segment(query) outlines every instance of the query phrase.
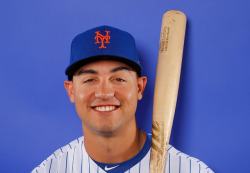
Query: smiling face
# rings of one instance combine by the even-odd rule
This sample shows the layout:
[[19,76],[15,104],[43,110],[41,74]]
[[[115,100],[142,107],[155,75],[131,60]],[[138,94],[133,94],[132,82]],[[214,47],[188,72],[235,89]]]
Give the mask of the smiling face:
[[65,81],[65,87],[69,95],[71,102],[75,103],[76,110],[78,115],[82,121],[83,129],[84,133],[88,131],[103,135],[111,135],[120,130],[124,130],[132,126],[136,125],[135,118],[135,114],[137,106],[137,101],[141,99],[147,81],[146,77],[137,77],[136,72],[132,68],[121,62],[108,60],[103,60],[90,63],[83,66],[78,70],[75,73],[73,77],[73,81]]

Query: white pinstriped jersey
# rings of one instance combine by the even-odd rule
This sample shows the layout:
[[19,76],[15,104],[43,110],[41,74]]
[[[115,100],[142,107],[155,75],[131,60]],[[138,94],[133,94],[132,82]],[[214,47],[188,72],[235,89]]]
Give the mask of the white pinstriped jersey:
[[[87,153],[84,146],[84,137],[80,137],[67,145],[61,148],[56,151],[49,157],[45,160],[37,167],[31,172],[34,173],[95,173],[149,173],[151,142],[150,138],[148,136],[143,148],[136,156],[129,160],[122,163],[116,164],[107,164],[99,163],[91,159]],[[169,144],[165,173],[214,173],[207,165],[195,158],[189,156],[177,150]]]

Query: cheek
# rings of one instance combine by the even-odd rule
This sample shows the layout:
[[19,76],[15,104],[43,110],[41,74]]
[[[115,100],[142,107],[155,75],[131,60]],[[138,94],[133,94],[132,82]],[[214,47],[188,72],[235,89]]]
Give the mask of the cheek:
[[89,109],[88,104],[89,106],[89,100],[91,99],[91,95],[90,92],[84,89],[79,90],[78,88],[77,92],[73,93],[75,94],[75,105],[76,111],[79,117],[82,121],[86,121],[88,118],[88,116],[84,116],[88,114]]
[[89,101],[89,100],[93,94],[92,95],[93,91],[92,92],[90,88],[89,89],[85,88],[78,88],[74,94],[75,100],[75,104],[83,104],[88,101]]
[[137,89],[133,87],[129,86],[131,87],[127,87],[122,90],[120,90],[120,94],[119,94],[122,100],[126,101],[128,103],[126,104],[133,105],[136,107],[138,94],[137,91]]
[[86,96],[87,95],[83,93],[85,92],[78,92],[77,94],[76,92],[75,98],[77,98],[79,100],[84,100],[84,99]]
[[129,93],[128,91],[126,96],[128,100],[135,100],[136,97],[137,99],[137,93],[135,91],[131,91],[130,89]]

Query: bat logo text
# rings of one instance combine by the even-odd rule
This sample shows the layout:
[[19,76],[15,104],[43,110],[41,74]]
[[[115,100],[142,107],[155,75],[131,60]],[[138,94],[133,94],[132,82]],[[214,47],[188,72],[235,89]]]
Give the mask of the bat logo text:
[[152,148],[156,150],[156,151],[162,155],[163,154],[164,146],[164,126],[163,122],[159,124],[158,122],[154,122],[153,120],[152,132],[153,130],[152,137]]

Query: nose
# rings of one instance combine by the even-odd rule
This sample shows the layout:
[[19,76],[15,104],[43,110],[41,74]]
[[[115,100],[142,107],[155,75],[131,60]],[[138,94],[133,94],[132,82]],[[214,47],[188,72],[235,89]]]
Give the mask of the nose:
[[114,97],[114,91],[113,87],[111,83],[107,81],[102,81],[98,86],[95,92],[95,96],[96,98],[100,98],[106,100],[112,97]]

